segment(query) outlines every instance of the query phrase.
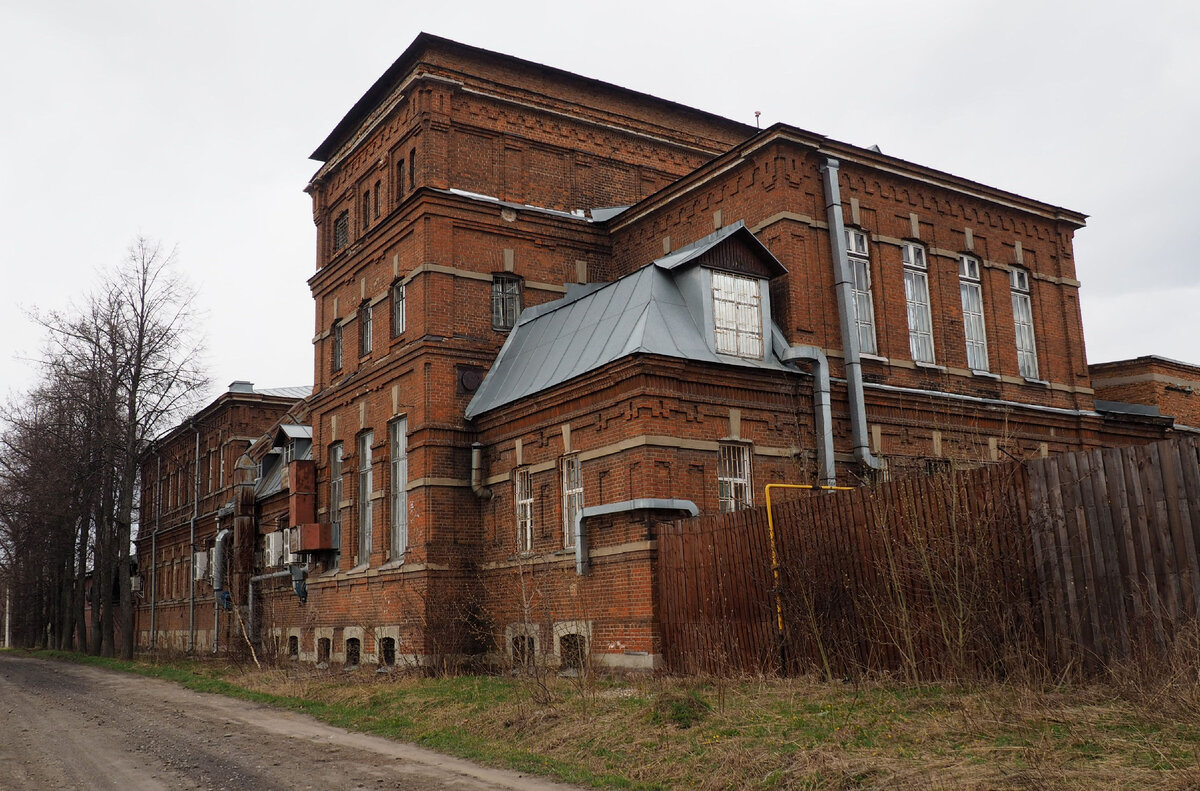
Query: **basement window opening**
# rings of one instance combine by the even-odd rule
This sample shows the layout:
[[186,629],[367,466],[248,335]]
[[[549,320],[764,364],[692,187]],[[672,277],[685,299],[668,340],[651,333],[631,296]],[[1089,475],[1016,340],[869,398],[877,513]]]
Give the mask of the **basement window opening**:
[[345,669],[355,669],[359,667],[361,655],[361,641],[357,638],[350,638],[346,640],[346,652]]
[[287,646],[288,654],[288,658],[292,660],[298,660],[299,656],[299,640],[298,636],[293,635],[288,637]]
[[388,636],[380,639],[379,663],[382,667],[391,668],[395,666],[396,662],[396,639]]
[[587,655],[587,640],[585,636],[578,634],[565,634],[560,637],[559,644],[562,670],[574,670],[581,673],[585,670]]

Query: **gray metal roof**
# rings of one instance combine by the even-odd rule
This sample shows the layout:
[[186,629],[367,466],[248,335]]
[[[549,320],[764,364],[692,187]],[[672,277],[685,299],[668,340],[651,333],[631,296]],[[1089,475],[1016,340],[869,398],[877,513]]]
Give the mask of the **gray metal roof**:
[[[282,452],[277,448],[273,448],[263,460],[263,464],[268,467],[263,476],[257,479],[255,483],[255,493],[256,499],[262,499],[270,496],[282,490],[282,471],[285,466],[282,462]],[[297,448],[296,460],[312,460],[312,449],[311,442],[299,444]]]
[[312,392],[312,385],[307,386],[298,386],[274,388],[255,388],[254,391],[259,394],[269,396],[287,398],[291,398],[297,400],[301,400],[309,396]]
[[294,439],[300,438],[311,439],[313,434],[312,427],[309,425],[283,424],[279,426],[279,431],[289,438]]
[[[639,353],[747,367],[787,370],[770,350],[762,361],[715,354],[703,330],[697,325],[672,273],[656,265],[648,265],[614,282],[590,288],[576,289],[563,299],[524,310],[465,413],[467,419],[557,385],[626,356]],[[767,349],[771,348],[767,332]]]

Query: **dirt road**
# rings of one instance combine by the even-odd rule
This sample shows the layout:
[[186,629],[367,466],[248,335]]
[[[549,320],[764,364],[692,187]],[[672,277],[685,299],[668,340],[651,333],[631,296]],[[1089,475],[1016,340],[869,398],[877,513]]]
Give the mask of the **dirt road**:
[[489,769],[413,746],[350,732],[316,722],[306,716],[215,695],[197,694],[166,682],[94,668],[0,653],[0,789],[7,791],[42,791],[46,789],[120,789],[124,791],[153,791],[159,789],[229,789],[238,791],[384,789],[519,789],[542,790],[568,788],[516,773]]

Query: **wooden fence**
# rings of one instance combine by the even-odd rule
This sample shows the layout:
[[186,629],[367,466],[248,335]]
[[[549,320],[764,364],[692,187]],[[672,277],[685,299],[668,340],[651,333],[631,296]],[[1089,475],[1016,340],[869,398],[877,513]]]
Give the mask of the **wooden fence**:
[[917,678],[1009,673],[1032,660],[1057,668],[1093,668],[1147,647],[1166,645],[1178,625],[1200,614],[1200,446],[1188,437],[1132,448],[1099,450],[887,483],[846,492],[801,495],[774,507],[778,579],[771,565],[772,537],[765,508],[680,521],[660,529],[658,589],[666,666],[678,672],[793,672],[814,667],[834,676],[884,669]]

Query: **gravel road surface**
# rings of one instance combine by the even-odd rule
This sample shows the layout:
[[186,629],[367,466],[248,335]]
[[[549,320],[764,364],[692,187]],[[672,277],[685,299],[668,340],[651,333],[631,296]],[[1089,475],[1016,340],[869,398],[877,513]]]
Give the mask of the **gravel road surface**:
[[483,767],[417,747],[327,726],[303,715],[215,695],[198,694],[164,681],[90,667],[0,652],[0,789],[7,791],[44,791],[50,789],[153,791],[160,789],[225,789],[241,791],[383,789],[465,789],[529,789],[533,791],[569,788],[532,777]]

